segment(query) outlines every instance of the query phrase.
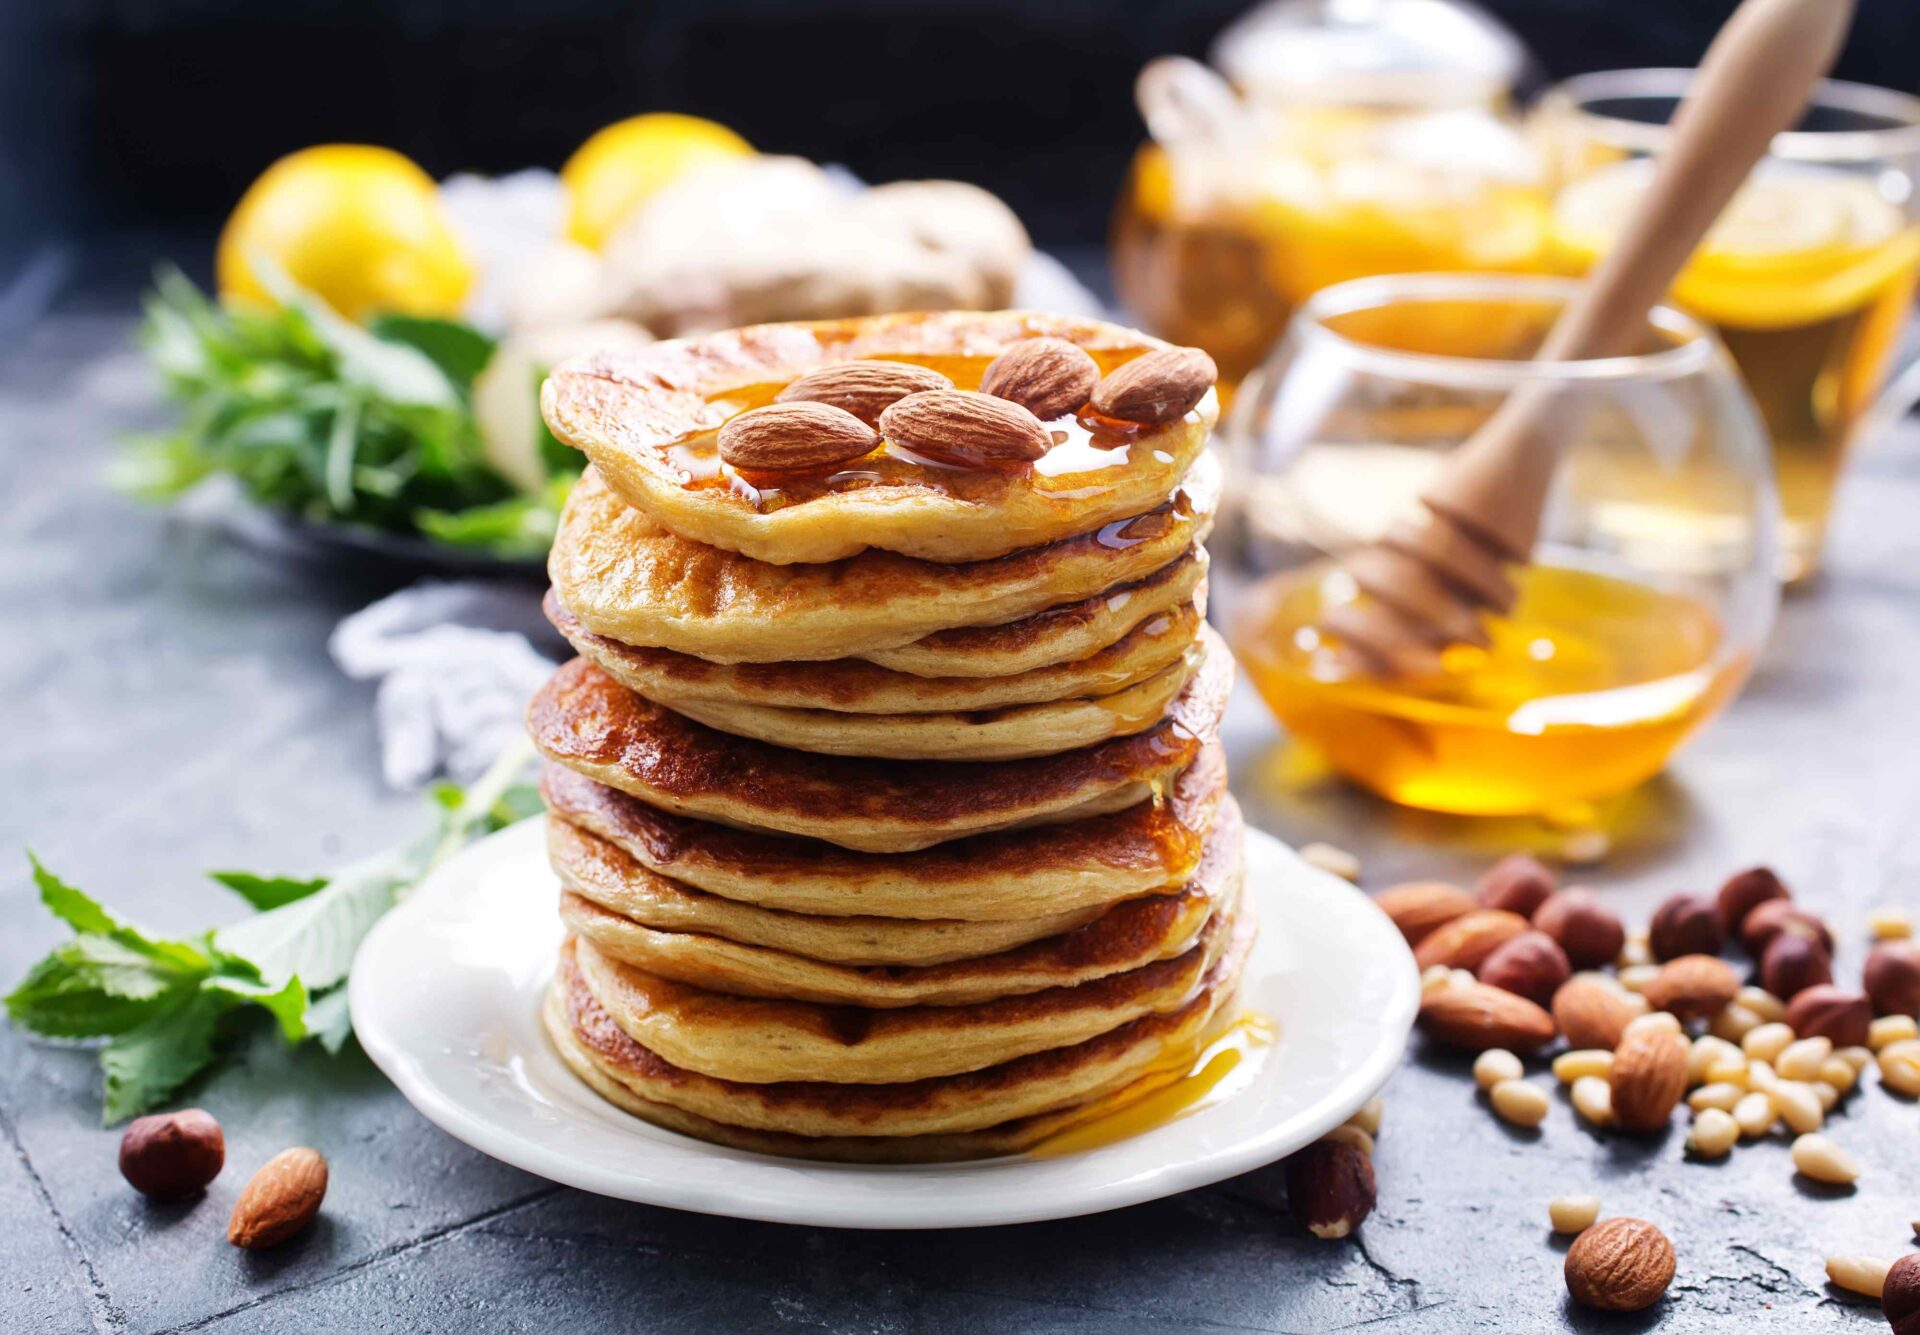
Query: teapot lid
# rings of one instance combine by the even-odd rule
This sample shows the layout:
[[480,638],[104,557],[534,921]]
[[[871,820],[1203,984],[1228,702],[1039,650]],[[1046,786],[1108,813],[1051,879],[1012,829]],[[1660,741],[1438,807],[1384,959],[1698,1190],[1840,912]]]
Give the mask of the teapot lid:
[[1306,101],[1393,106],[1453,105],[1496,98],[1512,90],[1529,61],[1526,50],[1513,32],[1468,0],[1268,0],[1234,22],[1215,40],[1212,64],[1255,101],[1286,102]]

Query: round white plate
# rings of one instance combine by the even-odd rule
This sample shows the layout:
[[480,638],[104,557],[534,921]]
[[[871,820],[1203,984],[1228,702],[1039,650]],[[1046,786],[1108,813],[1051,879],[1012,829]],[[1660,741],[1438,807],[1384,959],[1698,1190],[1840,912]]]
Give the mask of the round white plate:
[[1235,1092],[1143,1134],[1081,1153],[928,1166],[841,1166],[782,1159],[718,1147],[654,1127],[604,1103],[566,1068],[547,1043],[536,1016],[562,934],[540,818],[495,833],[447,862],[374,928],[361,948],[351,975],[351,1016],[362,1046],[416,1108],[448,1133],[487,1154],[549,1179],[608,1196],[694,1211],[794,1224],[873,1228],[984,1226],[1075,1216],[1140,1203],[1217,1181],[1278,1160],[1345,1120],[1382,1086],[1400,1059],[1417,1008],[1418,974],[1397,931],[1360,891],[1305,864],[1275,838],[1249,829],[1247,883],[1262,918],[1243,988],[1245,1004],[1278,1021],[1278,1040],[1235,1074]]

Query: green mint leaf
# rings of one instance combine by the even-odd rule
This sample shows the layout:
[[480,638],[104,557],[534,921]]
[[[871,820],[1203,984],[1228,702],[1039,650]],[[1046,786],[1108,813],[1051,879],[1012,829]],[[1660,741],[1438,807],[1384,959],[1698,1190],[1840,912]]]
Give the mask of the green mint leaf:
[[215,975],[207,980],[203,986],[206,990],[262,1006],[273,1015],[286,1039],[295,1044],[310,1034],[306,1018],[309,1004],[307,990],[299,977],[293,977],[276,987],[228,975]]
[[302,317],[313,337],[336,358],[341,379],[398,404],[452,407],[460,402],[453,384],[432,359],[412,346],[383,340],[338,315],[325,303],[292,282],[280,267],[264,255],[251,255],[248,260],[262,284],[281,307]]
[[547,552],[557,528],[558,510],[545,496],[516,496],[489,504],[472,506],[459,510],[421,509],[414,511],[413,520],[422,533],[446,545],[487,551],[503,557],[535,559]]
[[325,888],[329,882],[327,877],[305,879],[283,876],[266,876],[240,871],[215,871],[208,873],[210,878],[238,894],[257,910],[274,909],[307,897]]
[[155,937],[149,932],[119,918],[93,898],[48,870],[29,852],[33,875],[43,903],[52,913],[80,933],[107,936],[128,948],[171,968],[199,972],[211,966],[204,952],[187,943]]
[[330,1055],[337,1055],[352,1033],[347,987],[342,986],[311,1002],[305,1018],[307,1029]]
[[421,853],[411,846],[366,859],[337,873],[323,890],[219,930],[213,938],[218,949],[254,964],[266,982],[276,986],[295,976],[316,992],[344,980],[358,944],[380,915],[392,906],[399,891],[419,876],[425,865]]
[[390,314],[375,317],[368,328],[374,336],[386,341],[410,346],[431,360],[450,381],[464,393],[490,360],[497,346],[496,341],[473,326],[457,321]]
[[545,806],[537,783],[520,783],[507,788],[487,813],[486,827],[488,832],[493,832],[545,811]]
[[121,1034],[145,1022],[185,994],[188,984],[163,985],[156,975],[137,982],[131,976],[113,979],[115,990],[109,990],[101,973],[76,947],[79,941],[102,942],[117,949],[116,943],[96,937],[70,941],[35,964],[5,1000],[9,1018],[21,1028],[48,1037],[75,1039]]
[[105,1076],[103,1123],[112,1125],[155,1107],[214,1060],[214,1040],[221,1015],[233,1004],[230,998],[217,992],[195,991],[181,1002],[113,1040],[101,1053],[100,1060]]

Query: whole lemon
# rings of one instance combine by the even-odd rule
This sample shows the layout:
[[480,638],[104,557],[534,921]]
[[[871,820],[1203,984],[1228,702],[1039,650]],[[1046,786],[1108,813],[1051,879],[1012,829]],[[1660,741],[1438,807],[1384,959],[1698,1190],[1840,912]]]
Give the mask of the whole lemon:
[[591,249],[599,249],[621,221],[655,192],[692,169],[715,162],[754,154],[752,147],[734,131],[711,121],[676,113],[648,113],[617,122],[593,134],[565,163],[560,176],[569,198],[568,238]]
[[456,314],[473,280],[473,270],[440,203],[434,181],[406,156],[382,147],[333,144],[304,149],[274,162],[246,191],[222,231],[216,254],[216,277],[223,298],[270,305],[272,298],[254,271],[253,257],[263,256],[347,318],[358,320],[383,310],[426,317]]

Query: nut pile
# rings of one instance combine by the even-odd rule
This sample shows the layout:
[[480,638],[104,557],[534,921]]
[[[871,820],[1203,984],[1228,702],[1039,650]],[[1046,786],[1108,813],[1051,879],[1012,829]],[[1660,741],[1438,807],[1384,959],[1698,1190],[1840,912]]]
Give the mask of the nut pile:
[[[1920,1097],[1920,954],[1906,913],[1882,908],[1868,919],[1875,943],[1857,991],[1835,984],[1833,931],[1766,868],[1751,868],[1730,877],[1713,897],[1677,893],[1659,906],[1644,932],[1629,933],[1619,916],[1589,890],[1560,887],[1553,872],[1531,857],[1516,854],[1491,867],[1472,893],[1441,882],[1409,883],[1381,892],[1375,899],[1407,939],[1423,972],[1419,1025],[1430,1041],[1476,1054],[1472,1072],[1494,1114],[1516,1126],[1538,1127],[1551,1111],[1547,1090],[1527,1080],[1523,1058],[1565,1041],[1550,1066],[1578,1117],[1591,1128],[1643,1135],[1661,1132],[1684,1102],[1691,1120],[1686,1152],[1696,1159],[1720,1159],[1741,1143],[1785,1131],[1795,1172],[1813,1181],[1844,1186],[1858,1179],[1859,1167],[1822,1129],[1871,1067],[1894,1093]],[[1608,1221],[1608,1240],[1568,1252],[1568,1291],[1588,1305],[1612,1306],[1598,1274],[1672,1275],[1672,1248],[1638,1221]],[[1884,1264],[1839,1256],[1829,1263],[1835,1284],[1878,1295]],[[1554,1202],[1555,1228],[1575,1233],[1599,1213],[1591,1198]],[[1721,955],[1734,944],[1753,961],[1749,978]],[[1913,1303],[1920,1312],[1920,1264],[1915,1264]]]
[[[130,1123],[121,1141],[118,1164],[123,1177],[141,1194],[160,1201],[186,1200],[204,1191],[220,1173],[225,1163],[224,1134],[216,1118],[198,1108],[142,1117]],[[259,1169],[242,1190],[229,1220],[228,1240],[235,1245],[249,1250],[271,1247],[299,1233],[317,1217],[329,1183],[326,1159],[313,1149],[298,1146],[282,1151]]]

